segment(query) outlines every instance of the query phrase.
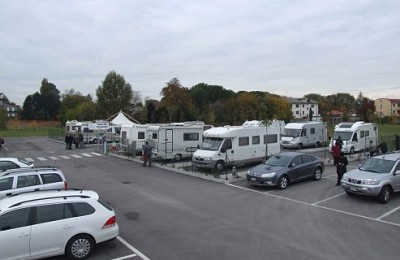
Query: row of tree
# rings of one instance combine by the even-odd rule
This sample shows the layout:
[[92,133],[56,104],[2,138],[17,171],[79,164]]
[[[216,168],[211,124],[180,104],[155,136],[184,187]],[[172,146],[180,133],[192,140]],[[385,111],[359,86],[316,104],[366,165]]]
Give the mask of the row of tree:
[[[133,90],[132,86],[120,75],[113,70],[105,76],[103,83],[96,89],[96,99],[71,89],[61,95],[57,87],[46,79],[42,80],[40,91],[30,95],[26,98],[20,115],[22,119],[57,119],[64,123],[68,120],[77,120],[82,121],[100,119],[107,119],[121,110],[143,123],[154,123],[177,122],[199,120],[215,125],[222,125],[229,124],[234,125],[241,124],[246,120],[266,120],[277,119],[289,122],[293,117],[288,99],[268,92],[254,91],[243,91],[235,92],[216,85],[211,85],[200,83],[189,88],[182,86],[178,78],[173,78],[162,88],[160,93],[162,97],[160,101],[148,98],[142,100],[140,93]],[[318,102],[321,114],[326,120],[331,110],[338,110],[348,114],[356,112],[366,121],[370,121],[374,111],[374,102],[361,95],[356,99],[348,93],[339,93],[334,95],[324,96],[317,94],[308,94],[304,97]]]

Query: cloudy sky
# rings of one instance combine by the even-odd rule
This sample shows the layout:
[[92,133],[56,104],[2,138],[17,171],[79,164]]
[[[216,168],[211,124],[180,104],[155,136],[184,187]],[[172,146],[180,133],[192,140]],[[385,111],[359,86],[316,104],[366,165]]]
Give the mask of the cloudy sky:
[[301,97],[309,92],[325,95],[343,92],[356,96],[360,92],[372,99],[383,97],[400,98],[400,0],[325,0],[204,0],[200,1],[164,0],[98,0],[94,1],[74,0],[0,0],[0,90],[13,102],[21,106],[27,96],[39,90],[42,79],[46,78],[57,86],[61,93],[72,88],[84,94],[93,95],[108,73],[113,70],[124,77],[141,96],[161,100],[160,91],[172,77],[177,77],[182,85],[189,88],[198,83],[217,84],[234,91],[247,90],[266,91],[284,96]]

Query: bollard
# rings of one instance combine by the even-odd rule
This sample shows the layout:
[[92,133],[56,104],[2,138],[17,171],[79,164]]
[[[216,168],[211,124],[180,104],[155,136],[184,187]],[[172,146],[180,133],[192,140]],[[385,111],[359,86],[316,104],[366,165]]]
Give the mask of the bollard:
[[237,178],[238,176],[237,175],[236,166],[233,166],[232,169],[232,177]]

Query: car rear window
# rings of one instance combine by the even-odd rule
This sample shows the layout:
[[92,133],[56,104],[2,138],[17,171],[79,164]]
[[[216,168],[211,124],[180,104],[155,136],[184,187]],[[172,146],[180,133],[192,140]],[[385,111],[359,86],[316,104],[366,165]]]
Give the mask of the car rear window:
[[50,173],[46,174],[40,174],[42,178],[43,182],[43,184],[54,183],[58,182],[62,182],[63,181],[61,176],[59,174],[53,173]]
[[82,216],[94,214],[95,210],[92,206],[87,203],[81,202],[77,202],[79,203],[73,203],[73,206],[76,212],[77,216]]
[[106,208],[111,211],[113,211],[113,209],[110,205],[110,204],[104,201],[99,198],[98,201],[98,202]]
[[2,191],[12,189],[13,181],[13,177],[10,177],[6,178],[0,179],[0,191]]

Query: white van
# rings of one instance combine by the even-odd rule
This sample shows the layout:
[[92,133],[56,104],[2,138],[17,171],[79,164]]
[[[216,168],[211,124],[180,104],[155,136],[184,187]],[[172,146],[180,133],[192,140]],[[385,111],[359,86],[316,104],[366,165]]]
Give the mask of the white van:
[[311,121],[309,122],[289,123],[285,125],[284,131],[281,137],[280,145],[285,148],[296,148],[300,149],[304,147],[310,146],[317,147],[321,146],[327,139],[327,130],[325,122],[319,122]]
[[140,154],[142,151],[143,144],[145,146],[147,125],[143,125],[134,123],[133,124],[121,125],[120,134],[120,139],[119,144],[121,148],[125,151],[129,151],[133,152],[133,150],[135,150],[135,154]]
[[284,128],[284,122],[275,120],[270,123],[267,128],[261,121],[247,121],[241,126],[228,126],[212,128],[204,132],[204,139],[199,149],[193,154],[192,161],[193,165],[199,168],[214,169],[217,171],[222,171],[227,166],[242,165],[248,163],[261,162],[268,156],[276,154],[280,152],[279,140]]
[[147,139],[153,148],[153,154],[154,158],[163,159],[161,160],[172,159],[178,161],[184,158],[191,158],[194,153],[202,142],[202,137],[205,130],[212,128],[212,126],[204,124],[202,121],[194,121],[192,122],[186,122],[155,125],[148,125],[147,132]]
[[341,151],[347,154],[351,154],[355,152],[366,150],[373,150],[377,146],[378,128],[375,124],[371,123],[366,123],[362,121],[356,122],[344,122],[339,124],[335,126],[333,138],[332,138],[329,146],[330,150],[335,143],[338,138],[340,137],[343,143]]

